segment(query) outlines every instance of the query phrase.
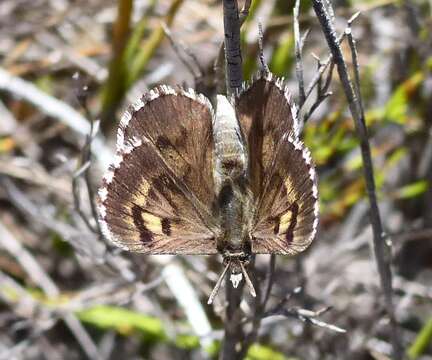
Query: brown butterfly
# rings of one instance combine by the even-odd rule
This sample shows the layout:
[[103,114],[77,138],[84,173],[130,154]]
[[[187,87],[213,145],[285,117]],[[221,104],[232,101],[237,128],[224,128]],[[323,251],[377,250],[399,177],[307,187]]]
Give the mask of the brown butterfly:
[[256,293],[245,269],[253,254],[274,254],[293,255],[307,248],[316,235],[318,220],[318,195],[316,174],[309,151],[299,139],[299,127],[296,116],[296,108],[282,81],[267,72],[261,72],[249,86],[244,86],[241,92],[230,100],[218,94],[215,114],[208,99],[192,90],[159,86],[145,95],[124,114],[117,135],[117,155],[105,176],[99,192],[100,223],[106,237],[122,249],[149,254],[186,254],[207,255],[221,253],[225,267],[210,297],[209,304],[213,300],[227,271],[231,271],[230,280],[236,288],[244,276],[252,295]]

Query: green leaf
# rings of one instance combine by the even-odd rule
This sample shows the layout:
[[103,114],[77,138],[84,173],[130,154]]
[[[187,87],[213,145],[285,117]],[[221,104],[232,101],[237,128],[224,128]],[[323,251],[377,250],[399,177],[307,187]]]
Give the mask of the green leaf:
[[406,185],[398,189],[396,193],[396,198],[403,199],[412,198],[418,196],[422,194],[428,189],[429,185],[428,186],[428,181],[424,180],[419,180],[419,181]]
[[159,338],[162,340],[166,339],[165,331],[160,320],[156,318],[118,307],[105,305],[100,305],[81,311],[77,314],[81,321],[85,322],[104,329],[114,329],[123,334],[128,334],[136,331]]
[[291,357],[287,357],[283,354],[274,350],[269,347],[257,344],[253,344],[249,349],[248,353],[246,357],[246,360],[269,360],[267,359],[276,360],[296,360],[295,358]]
[[406,92],[404,87],[400,86],[396,90],[392,96],[387,103],[384,110],[384,117],[388,120],[393,121],[400,124],[404,124],[405,122],[407,112],[408,108],[408,100]]
[[[127,309],[115,306],[105,305],[100,305],[78,312],[77,314],[80,320],[84,322],[103,329],[112,329],[123,335],[129,335],[135,333],[150,337],[158,341],[174,343],[177,347],[185,349],[195,349],[200,347],[199,337],[193,335],[181,334],[176,337],[174,341],[168,338],[164,329],[163,324],[158,318],[146,315]],[[217,353],[217,343],[213,342],[209,347],[204,350],[211,355]]]
[[288,33],[280,39],[279,46],[275,50],[272,58],[270,63],[270,67],[275,75],[282,76],[286,75],[289,71],[293,63],[294,55],[294,40],[292,36]]
[[430,344],[432,344],[432,319],[429,320],[424,326],[421,330],[412,344],[407,351],[407,354],[410,359],[415,359],[419,358],[423,354],[424,354]]
[[187,335],[178,335],[175,341],[177,347],[185,349],[194,349],[199,347],[200,345],[199,340],[197,336]]
[[389,157],[386,162],[386,167],[389,166],[394,166],[398,164],[407,154],[407,150],[405,147],[401,147],[403,148],[396,149]]
[[411,76],[408,80],[404,81],[395,91],[385,106],[384,111],[384,118],[391,121],[401,124],[405,124],[408,116],[408,109],[409,95],[423,82],[424,78],[424,74],[421,72],[417,72]]
[[52,78],[50,75],[46,75],[38,78],[35,82],[36,86],[43,91],[49,94],[53,94],[54,92],[54,83]]

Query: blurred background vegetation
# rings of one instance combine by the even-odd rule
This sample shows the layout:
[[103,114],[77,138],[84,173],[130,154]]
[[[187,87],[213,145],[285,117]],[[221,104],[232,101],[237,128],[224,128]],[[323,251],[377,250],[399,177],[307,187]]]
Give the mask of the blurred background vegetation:
[[[126,105],[157,84],[183,84],[214,96],[217,83],[213,68],[223,37],[221,1],[177,0],[75,0],[1,0],[0,5],[0,359],[64,359],[95,358],[196,359],[216,357],[221,339],[221,306],[198,305],[211,329],[204,342],[190,316],[163,280],[165,264],[151,257],[121,253],[89,232],[73,207],[72,176],[80,164],[85,135],[89,130],[76,96],[84,82],[88,88],[87,101],[91,117],[101,120],[102,145],[113,150],[116,126]],[[359,54],[362,91],[373,156],[380,207],[388,241],[392,241],[396,315],[401,327],[403,345],[409,359],[432,359],[432,61],[432,3],[428,1],[365,0],[361,1],[334,1],[337,30],[343,33],[348,17],[361,10],[353,26]],[[302,134],[318,167],[321,212],[320,233],[311,248],[295,259],[279,257],[272,299],[275,303],[299,286],[303,287],[292,296],[291,305],[315,310],[331,305],[323,320],[348,330],[345,335],[291,319],[271,318],[261,328],[259,340],[249,351],[248,359],[390,359],[390,337],[372,252],[368,210],[359,144],[338,78],[335,74],[331,87],[333,94],[313,113]],[[264,55],[273,74],[283,77],[296,98],[293,26],[293,1],[273,0],[254,0],[241,32],[245,79],[249,79],[258,68],[258,19],[264,29]],[[328,55],[327,46],[309,1],[301,2],[300,30],[310,30],[303,52],[306,85],[317,71],[317,61],[313,54],[324,61]],[[220,269],[219,258],[187,257],[174,260],[196,291],[194,296],[204,304]],[[107,161],[97,150],[89,175],[93,188],[97,188]],[[166,37],[164,26],[170,29],[172,38],[195,69],[192,74]],[[257,256],[257,277],[264,279],[267,257]],[[79,192],[84,213],[91,214],[83,189]],[[199,67],[187,55],[188,51],[198,59]],[[73,75],[81,73],[78,83]],[[343,43],[347,55],[350,49]]]

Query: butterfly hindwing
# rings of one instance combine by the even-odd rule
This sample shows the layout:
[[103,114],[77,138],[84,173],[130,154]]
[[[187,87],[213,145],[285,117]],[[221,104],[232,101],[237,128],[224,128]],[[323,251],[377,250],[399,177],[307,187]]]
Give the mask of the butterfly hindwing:
[[298,138],[299,129],[296,117],[296,109],[290,95],[284,87],[282,80],[276,79],[270,74],[262,74],[238,96],[236,104],[237,114],[248,149],[251,185],[254,196],[255,212],[251,233],[252,241],[252,252],[259,253],[294,254],[303,250],[308,246],[315,236],[318,220],[318,196],[316,182],[316,173],[308,150]]
[[257,200],[257,207],[255,220],[252,231],[252,251],[258,253],[268,253],[295,254],[302,251],[309,246],[315,235],[318,221],[318,193],[316,183],[316,175],[309,152],[304,146],[301,141],[286,134],[280,141],[271,167],[264,177],[263,192]]
[[[212,218],[210,211],[214,195],[212,187],[212,161],[213,141],[211,129],[212,111],[210,106],[196,98],[192,92],[176,92],[170,88],[165,87],[156,89],[140,102],[123,118],[118,137],[116,160],[104,178],[103,185],[99,192],[100,196],[100,222],[106,236],[119,246],[128,250],[153,254],[209,254],[216,253],[215,237],[217,226]],[[194,141],[199,141],[209,146],[197,148]],[[197,135],[193,141],[194,136],[182,137],[186,133],[193,133]]]

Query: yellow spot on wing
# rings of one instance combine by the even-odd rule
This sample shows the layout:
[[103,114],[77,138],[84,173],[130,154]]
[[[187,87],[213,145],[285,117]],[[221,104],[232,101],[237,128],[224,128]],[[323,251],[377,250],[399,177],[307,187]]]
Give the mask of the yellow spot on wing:
[[147,229],[157,234],[162,234],[162,225],[161,218],[156,216],[149,213],[143,212],[142,214],[142,218]]
[[291,222],[292,216],[292,212],[290,211],[288,211],[280,217],[279,231],[278,234],[284,234],[288,229]]
[[290,177],[288,177],[290,176],[286,177],[284,184],[286,189],[287,194],[287,198],[290,203],[292,203],[296,200],[296,196],[294,188],[294,185]]
[[150,187],[149,183],[144,179],[141,179],[141,183],[138,188],[135,196],[134,197],[133,202],[137,205],[141,207],[145,206],[147,201],[147,197]]

